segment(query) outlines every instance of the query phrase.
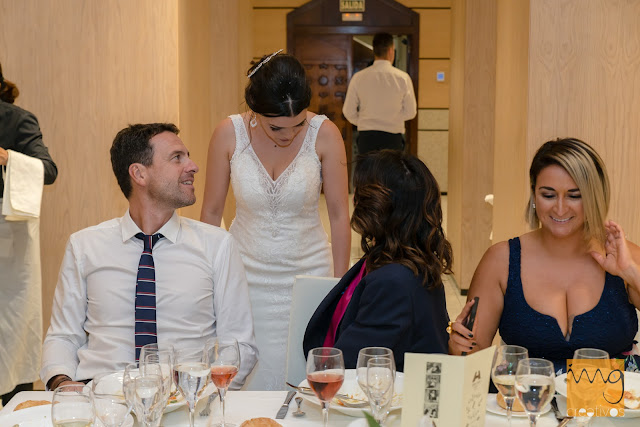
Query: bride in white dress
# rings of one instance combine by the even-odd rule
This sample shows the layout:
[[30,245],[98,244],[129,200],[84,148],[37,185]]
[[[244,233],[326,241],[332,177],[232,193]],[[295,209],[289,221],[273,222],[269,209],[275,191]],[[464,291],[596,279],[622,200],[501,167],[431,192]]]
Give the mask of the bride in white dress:
[[[249,69],[245,100],[251,111],[231,116],[223,121],[214,129],[209,148],[205,192],[201,220],[219,226],[222,218],[228,187],[231,182],[236,202],[236,216],[230,228],[236,240],[245,264],[254,319],[254,328],[260,359],[244,386],[248,390],[284,390],[291,289],[296,275],[341,276],[347,271],[350,245],[346,156],[343,141],[337,127],[325,117],[307,111],[311,97],[311,91],[302,64],[292,56],[278,53],[263,58]],[[320,189],[324,188],[330,222],[332,241],[330,246],[318,213]]]

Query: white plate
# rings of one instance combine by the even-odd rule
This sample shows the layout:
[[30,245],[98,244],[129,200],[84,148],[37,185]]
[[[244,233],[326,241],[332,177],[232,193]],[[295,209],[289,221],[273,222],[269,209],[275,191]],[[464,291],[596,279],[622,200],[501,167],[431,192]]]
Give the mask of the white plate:
[[[105,385],[106,389],[104,389],[104,393],[115,394],[122,394],[123,382],[123,377],[124,371],[105,376],[102,381]],[[181,394],[177,392],[176,399],[173,403],[168,403],[163,413],[168,413],[176,410],[185,405],[186,402]],[[216,389],[213,383],[209,383],[202,393],[200,399],[204,398],[213,393]],[[92,381],[87,384],[90,388],[92,385]],[[131,372],[135,374],[136,370]],[[175,388],[175,384],[171,387]]]
[[[497,394],[493,393],[489,393],[487,398],[486,409],[489,412],[494,414],[506,416],[507,414],[506,410],[498,405],[497,400]],[[512,412],[512,417],[527,417],[526,412]],[[551,407],[548,403],[542,410],[541,414],[544,414],[550,411]]]
[[[355,369],[347,369],[345,372],[345,379],[343,384],[338,393],[346,394],[354,398],[366,401],[368,400],[360,388],[357,382]],[[404,377],[402,372],[397,372],[394,387],[394,401],[390,411],[401,409],[402,405],[403,379]],[[334,409],[347,415],[357,417],[363,417],[363,411],[371,412],[368,406],[362,408],[348,408],[333,402],[331,403],[330,409]],[[316,405],[320,406],[320,402],[315,396],[300,394],[302,398]],[[303,380],[298,386],[310,387],[307,380]]]
[[[51,416],[51,405],[43,405],[39,406],[18,410],[4,416],[0,417],[0,426],[14,426],[16,425],[20,427],[52,427]],[[135,421],[130,413],[122,427],[133,427]],[[103,424],[96,418],[94,425],[96,427],[103,427]]]
[[[640,395],[640,373],[632,372],[624,372],[624,386],[625,390],[633,390],[636,395]],[[555,381],[556,392],[562,396],[567,397],[567,385],[566,380],[567,374],[565,373],[560,375],[556,376]],[[640,417],[640,409],[629,409],[625,408],[623,418],[635,418]]]

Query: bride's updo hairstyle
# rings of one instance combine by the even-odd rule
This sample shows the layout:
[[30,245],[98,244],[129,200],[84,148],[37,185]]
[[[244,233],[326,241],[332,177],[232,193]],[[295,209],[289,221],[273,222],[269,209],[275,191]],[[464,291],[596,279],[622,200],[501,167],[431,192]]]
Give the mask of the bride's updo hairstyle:
[[309,107],[311,99],[311,88],[305,72],[304,66],[294,57],[289,54],[275,54],[264,56],[248,70],[249,81],[245,89],[245,100],[248,107],[254,112],[263,116],[276,117],[291,117],[296,116]]
[[452,249],[444,234],[442,227],[442,213],[439,187],[434,177],[425,164],[416,157],[396,150],[382,150],[358,157],[354,173],[354,209],[351,221],[351,227],[362,236],[361,243],[366,259],[367,271],[372,271],[389,263],[398,263],[407,267],[416,275],[424,276],[423,285],[433,289],[442,285],[442,274],[451,273],[452,257]]

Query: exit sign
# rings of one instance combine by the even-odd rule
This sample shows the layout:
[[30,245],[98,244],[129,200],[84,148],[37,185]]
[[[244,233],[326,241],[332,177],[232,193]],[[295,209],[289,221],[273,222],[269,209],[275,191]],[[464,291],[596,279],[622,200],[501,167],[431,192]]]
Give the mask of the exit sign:
[[365,0],[340,0],[340,7],[339,5],[340,12],[365,12]]

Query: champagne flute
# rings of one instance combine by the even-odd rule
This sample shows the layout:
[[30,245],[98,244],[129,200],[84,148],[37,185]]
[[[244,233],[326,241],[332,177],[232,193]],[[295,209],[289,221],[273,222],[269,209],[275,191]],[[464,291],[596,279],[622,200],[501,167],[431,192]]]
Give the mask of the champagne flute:
[[[386,357],[392,360],[392,368],[394,379],[395,380],[396,369],[394,355],[391,349],[384,347],[367,347],[359,350],[356,368],[356,378],[359,386],[366,397],[369,398],[369,393],[367,389],[367,364],[370,359],[374,357]],[[391,402],[390,400],[385,409],[386,414],[388,415],[391,406]]]
[[195,407],[200,396],[207,385],[210,374],[210,369],[207,352],[202,348],[182,348],[175,351],[175,362],[173,368],[173,375],[174,381],[178,390],[186,400],[189,411],[189,423],[190,427],[194,427]]
[[221,422],[214,425],[214,427],[234,427],[234,424],[225,423],[225,397],[227,389],[238,372],[240,365],[240,356],[238,344],[236,338],[226,337],[218,337],[207,344],[206,351],[210,366],[211,378],[218,390],[222,412],[222,418]]
[[387,408],[393,398],[394,390],[394,382],[393,363],[391,359],[387,357],[381,357],[377,356],[369,359],[367,366],[367,388],[369,395],[369,400],[374,419],[381,427],[386,420],[387,414]]
[[55,390],[52,399],[51,416],[54,427],[91,427],[95,419],[95,412],[93,400],[93,394],[90,387],[82,385],[74,384],[59,387]]
[[326,347],[319,347],[309,351],[306,368],[307,378],[310,387],[321,403],[323,415],[323,423],[324,427],[328,426],[328,414],[330,403],[333,398],[343,384],[345,368],[342,351],[336,348]]
[[[572,371],[574,372],[574,377],[579,378],[581,371],[586,370],[589,377],[591,378],[595,378],[595,369],[610,368],[608,361],[610,358],[609,353],[601,349],[589,348],[582,348],[575,351],[573,357]],[[578,411],[576,413],[575,419],[579,426],[586,426],[590,425],[593,416],[593,412],[588,412],[585,414]]]
[[92,381],[92,388],[94,400],[95,413],[105,427],[121,427],[127,418],[131,410],[131,406],[124,396],[123,385],[123,372],[107,372],[96,375]]
[[506,406],[507,418],[509,425],[511,425],[512,409],[514,400],[516,396],[515,391],[515,379],[516,371],[519,361],[528,358],[528,350],[524,347],[513,345],[501,345],[495,350],[492,366],[491,376],[494,384],[504,399]]
[[134,409],[138,420],[145,427],[151,427],[158,418],[159,412],[161,416],[162,384],[162,378],[157,375],[145,375],[143,376],[138,376],[134,379],[132,388],[133,394]]
[[535,427],[539,416],[543,408],[550,402],[554,395],[555,391],[555,377],[554,366],[552,362],[544,359],[532,358],[527,358],[519,361],[516,373],[515,383],[516,395],[528,415],[531,427]]

